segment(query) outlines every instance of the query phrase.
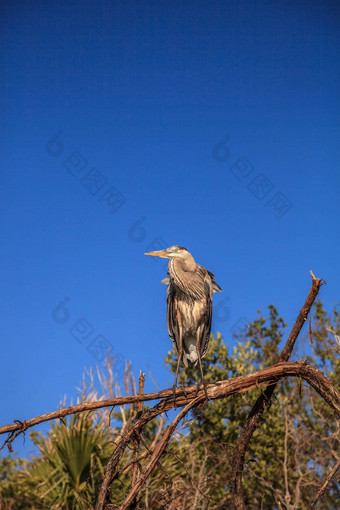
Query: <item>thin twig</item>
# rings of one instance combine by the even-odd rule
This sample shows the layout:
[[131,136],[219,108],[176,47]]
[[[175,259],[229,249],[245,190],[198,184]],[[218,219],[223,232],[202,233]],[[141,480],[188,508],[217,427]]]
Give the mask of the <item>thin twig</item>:
[[287,468],[288,460],[288,422],[287,411],[285,407],[284,410],[284,422],[285,426],[284,445],[284,456],[283,469],[284,473],[285,491],[285,498],[287,505],[289,505],[291,500],[290,491],[289,492],[288,473],[288,466]]
[[335,475],[340,466],[340,459],[339,459],[327,477],[325,481],[318,491],[309,505],[307,509],[308,510],[312,510],[317,502],[325,492],[330,482]]

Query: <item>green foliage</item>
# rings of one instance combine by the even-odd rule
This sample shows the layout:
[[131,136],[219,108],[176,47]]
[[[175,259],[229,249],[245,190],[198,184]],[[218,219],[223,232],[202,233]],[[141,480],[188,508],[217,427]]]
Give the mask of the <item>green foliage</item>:
[[[89,414],[73,415],[69,420],[52,424],[47,437],[35,432],[31,432],[31,438],[38,447],[40,453],[28,462],[17,461],[19,465],[23,465],[24,469],[18,471],[17,482],[26,494],[30,493],[35,502],[34,506],[24,506],[23,508],[59,509],[72,510],[89,508],[93,500],[96,482],[103,472],[103,466],[110,455],[109,435],[105,427],[94,420]],[[1,486],[1,490],[9,499],[10,495],[8,488]],[[13,508],[19,508],[16,504]]]
[[29,487],[29,484],[21,483],[23,472],[27,464],[27,459],[21,459],[11,455],[0,459],[0,506],[1,510],[30,510],[34,508],[41,508],[38,504],[38,499],[35,494],[37,491],[37,487]]

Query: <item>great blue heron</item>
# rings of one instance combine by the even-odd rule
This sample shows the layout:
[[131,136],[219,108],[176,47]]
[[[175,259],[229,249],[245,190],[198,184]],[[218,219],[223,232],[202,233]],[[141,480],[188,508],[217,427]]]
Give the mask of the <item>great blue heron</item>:
[[182,359],[185,366],[188,367],[188,361],[199,365],[201,377],[207,399],[206,383],[203,374],[201,358],[206,354],[211,330],[212,312],[212,296],[215,291],[223,291],[216,282],[213,273],[196,263],[193,257],[186,248],[175,245],[163,250],[150,252],[145,254],[169,259],[168,270],[168,277],[161,281],[168,286],[167,293],[167,324],[169,336],[176,344],[178,355],[176,374],[173,388],[175,393],[178,377],[180,363]]

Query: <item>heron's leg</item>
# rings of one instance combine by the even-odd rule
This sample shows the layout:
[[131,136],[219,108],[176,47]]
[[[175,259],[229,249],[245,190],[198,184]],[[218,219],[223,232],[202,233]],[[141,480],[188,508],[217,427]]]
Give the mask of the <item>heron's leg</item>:
[[176,391],[178,378],[180,362],[181,362],[183,354],[183,334],[181,317],[179,311],[177,311],[178,322],[179,330],[179,336],[177,348],[178,348],[178,358],[177,363],[176,374],[174,383],[173,388],[173,394],[175,402],[175,406],[176,404]]
[[[199,327],[197,331],[197,335],[196,346],[197,353],[199,364],[201,379],[203,385],[206,398],[208,400],[207,390],[206,388],[207,384],[204,377],[203,372],[201,358],[201,348],[200,350],[201,344],[201,327]],[[197,395],[199,387],[199,385],[198,384],[196,395]]]

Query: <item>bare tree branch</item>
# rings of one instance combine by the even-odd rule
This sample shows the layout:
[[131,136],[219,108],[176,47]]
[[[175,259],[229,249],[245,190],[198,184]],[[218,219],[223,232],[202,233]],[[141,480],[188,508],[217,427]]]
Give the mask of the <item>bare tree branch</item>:
[[[271,384],[264,390],[255,403],[249,414],[239,438],[232,459],[232,481],[231,486],[236,510],[246,510],[243,492],[242,478],[245,454],[247,450],[254,432],[257,428],[263,413],[267,407],[271,400],[276,384]],[[321,285],[323,284],[322,279],[316,278],[311,270],[312,282],[312,286],[304,304],[297,318],[279,358],[279,362],[284,362],[288,361],[298,336],[307,318],[311,308],[319,292]]]
[[[126,510],[138,493],[158,461],[163,452],[167,445],[174,431],[178,424],[185,416],[201,399],[198,397],[194,399],[181,410],[173,421],[166,429],[154,452],[151,457],[149,462],[141,474],[138,480],[132,488],[130,492],[121,506],[119,510]],[[102,510],[102,507],[96,507],[96,510]]]
[[339,459],[327,477],[325,481],[318,491],[309,505],[307,509],[308,510],[312,510],[317,502],[325,492],[330,482],[335,475],[340,466],[340,459]]
[[[139,468],[138,462],[139,450],[140,440],[140,436],[136,435],[134,439],[133,468],[132,473],[131,488],[135,485],[137,480]],[[139,384],[138,395],[142,395],[144,392],[145,374],[140,371]],[[143,405],[143,401],[137,403],[137,416],[142,413]]]
[[284,447],[284,455],[283,470],[284,474],[285,490],[285,496],[284,496],[286,504],[289,507],[291,501],[291,497],[289,488],[288,473],[288,465],[287,467],[288,461],[288,422],[287,411],[285,407],[284,409],[284,422],[285,426]]
[[[276,384],[280,379],[291,376],[297,376],[306,380],[329,404],[336,412],[340,411],[339,393],[319,370],[306,362],[289,362],[277,364],[258,372],[248,375],[225,380],[209,384],[207,388],[209,400],[214,400],[238,393],[243,393],[262,384]],[[16,433],[21,434],[29,428],[44,422],[62,418],[72,414],[100,409],[105,407],[120,406],[128,404],[162,399],[162,409],[159,414],[175,407],[172,388],[155,393],[115,398],[80,404],[48,413],[23,421],[15,420],[15,423],[0,427],[0,434],[9,433],[10,437],[6,439],[5,444],[17,437]],[[197,386],[187,387],[185,396],[181,388],[177,388],[176,393],[177,406],[180,407],[190,402],[196,396]],[[203,403],[206,397],[202,388],[197,395]]]

